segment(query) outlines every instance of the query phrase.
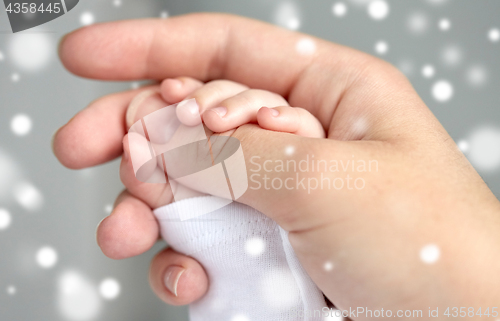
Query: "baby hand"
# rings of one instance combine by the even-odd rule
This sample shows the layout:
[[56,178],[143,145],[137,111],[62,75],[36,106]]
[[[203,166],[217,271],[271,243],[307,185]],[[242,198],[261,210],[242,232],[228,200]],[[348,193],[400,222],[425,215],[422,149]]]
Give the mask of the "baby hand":
[[[252,89],[235,82],[224,80],[216,80],[204,84],[192,78],[182,77],[181,78],[164,80],[161,86],[155,86],[145,90],[133,99],[128,109],[126,118],[128,127],[146,115],[166,106],[185,100],[195,98],[205,124],[211,131],[228,135],[227,131],[248,123],[255,123],[265,129],[290,133],[302,136],[325,138],[325,132],[319,121],[305,109],[290,107],[287,101],[281,96],[265,90]],[[124,152],[125,156],[122,161],[120,172],[121,179],[129,192],[134,196],[145,201],[152,209],[171,203],[173,199],[169,184],[155,184],[143,183],[136,178],[130,160],[129,153],[128,134],[124,139]],[[183,108],[182,104],[176,108]]]
[[[283,97],[268,91],[256,89],[251,89],[235,82],[224,80],[217,80],[204,84],[192,78],[186,77],[180,77],[176,79],[167,79],[163,81],[157,94],[155,89],[137,101],[133,102],[129,108],[127,122],[129,127],[136,120],[167,104],[174,104],[184,100],[195,98],[198,104],[205,125],[214,132],[222,133],[249,123],[254,123],[265,129],[270,130],[291,133],[301,136],[324,138],[325,132],[318,120],[305,109],[290,107],[288,103]],[[182,114],[189,116],[190,111],[186,109]],[[149,97],[146,104],[144,100],[147,95]],[[133,111],[134,119],[129,116]],[[185,107],[180,104],[179,109]]]

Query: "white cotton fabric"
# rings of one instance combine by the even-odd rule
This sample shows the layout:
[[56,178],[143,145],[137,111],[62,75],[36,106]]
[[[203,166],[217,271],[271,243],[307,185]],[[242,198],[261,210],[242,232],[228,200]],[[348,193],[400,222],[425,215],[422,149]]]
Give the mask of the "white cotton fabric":
[[[187,211],[199,212],[215,203],[220,202],[219,198],[211,196],[203,196],[184,200],[153,210],[161,226],[161,235],[169,245],[179,252],[193,257],[203,265],[209,277],[209,289],[205,296],[190,305],[190,321],[221,320],[274,321],[323,320],[320,312],[326,305],[323,295],[302,268],[288,240],[288,233],[279,227],[275,222],[251,207],[235,202],[215,211],[193,219],[180,221]],[[265,244],[261,252],[260,244]],[[251,248],[256,243],[257,248]]]

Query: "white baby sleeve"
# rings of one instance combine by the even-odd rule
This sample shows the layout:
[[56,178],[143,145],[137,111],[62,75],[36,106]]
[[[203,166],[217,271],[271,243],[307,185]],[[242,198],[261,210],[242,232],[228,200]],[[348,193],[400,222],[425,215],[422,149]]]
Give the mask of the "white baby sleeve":
[[190,305],[190,321],[214,320],[221,321],[278,321],[323,320],[322,309],[326,304],[323,295],[303,269],[295,255],[289,242],[287,232],[280,228],[275,222],[253,208],[234,202],[222,208],[205,215],[188,220],[181,220],[181,214],[192,211],[198,212],[220,203],[222,199],[212,196],[204,196],[182,200],[159,208],[153,211],[160,223],[162,236],[169,245],[179,252],[193,257],[203,265],[209,277],[209,289],[205,296]]

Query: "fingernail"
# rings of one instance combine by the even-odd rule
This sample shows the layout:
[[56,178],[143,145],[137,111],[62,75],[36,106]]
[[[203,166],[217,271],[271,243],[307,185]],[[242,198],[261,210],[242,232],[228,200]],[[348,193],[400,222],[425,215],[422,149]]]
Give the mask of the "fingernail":
[[167,289],[177,297],[178,296],[177,289],[179,281],[179,280],[186,269],[180,266],[171,266],[166,269],[166,270],[164,278],[164,282]]
[[220,117],[224,117],[227,113],[227,109],[228,108],[220,106],[222,107],[217,107],[210,109],[217,113]]
[[96,243],[97,243],[99,247],[101,247],[99,243],[98,232],[99,228],[101,224],[108,216],[105,217],[98,223],[95,231],[95,235]]
[[279,116],[279,111],[277,109],[269,108],[272,116],[275,117]]
[[56,154],[55,152],[54,145],[54,141],[57,134],[62,127],[58,129],[57,129],[52,136],[51,141],[51,148],[53,152],[54,156]]

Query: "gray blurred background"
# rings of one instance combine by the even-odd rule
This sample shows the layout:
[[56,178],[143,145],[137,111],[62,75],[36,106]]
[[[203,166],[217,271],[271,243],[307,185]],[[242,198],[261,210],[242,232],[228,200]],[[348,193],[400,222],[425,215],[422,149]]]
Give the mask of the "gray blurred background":
[[165,245],[160,243],[147,253],[138,257],[117,261],[106,258],[100,251],[95,241],[95,229],[100,220],[110,213],[114,199],[122,188],[118,175],[118,161],[94,168],[77,171],[69,170],[61,166],[51,152],[50,143],[53,133],[92,100],[105,94],[138,86],[139,82],[98,82],[78,78],[65,71],[56,56],[57,41],[62,35],[83,25],[120,19],[170,16],[199,11],[228,12],[263,20],[356,48],[383,58],[400,68],[409,78],[421,96],[496,194],[500,196],[500,33],[500,0],[341,0],[290,1],[280,0],[171,0],[165,1],[135,0],[81,0],[77,7],[63,16],[39,27],[16,34],[11,33],[5,10],[0,11],[0,320],[187,320],[186,307],[168,307],[154,296],[148,285],[147,275],[150,258]]

